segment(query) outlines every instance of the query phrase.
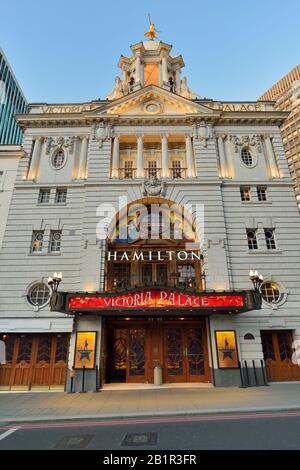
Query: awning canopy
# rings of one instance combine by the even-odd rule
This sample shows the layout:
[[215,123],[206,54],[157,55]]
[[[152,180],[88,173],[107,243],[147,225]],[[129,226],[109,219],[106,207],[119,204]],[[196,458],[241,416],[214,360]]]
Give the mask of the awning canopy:
[[198,314],[202,315],[219,314],[235,314],[261,308],[261,297],[260,293],[253,290],[233,291],[197,291],[181,290],[177,288],[141,287],[119,292],[107,292],[103,293],[97,292],[93,293],[81,292],[72,293],[68,292],[57,292],[52,295],[50,305],[52,311],[57,311],[69,314],[86,313],[90,313],[104,315],[114,315],[118,314],[131,315],[189,315]]

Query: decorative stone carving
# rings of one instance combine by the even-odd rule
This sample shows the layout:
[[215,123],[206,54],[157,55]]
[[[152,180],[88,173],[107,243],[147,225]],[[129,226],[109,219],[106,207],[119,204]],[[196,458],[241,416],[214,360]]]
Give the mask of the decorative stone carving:
[[115,78],[115,84],[111,92],[107,97],[108,100],[113,100],[119,98],[124,95],[124,92],[121,79],[117,76]]
[[53,144],[53,139],[52,137],[48,137],[46,140],[46,154],[49,155],[51,148]]
[[153,196],[151,197],[158,196],[164,196],[165,194],[166,187],[166,183],[163,181],[154,176],[148,179],[144,180],[143,185],[143,195],[146,196]]
[[99,141],[99,147],[102,148],[103,142],[103,141],[108,140],[110,140],[113,136],[113,127],[111,123],[106,123],[105,125],[102,121],[99,125],[95,124],[92,129],[92,140],[96,140]]
[[187,84],[187,78],[185,77],[184,76],[180,82],[179,92],[179,96],[180,95],[186,98],[190,99],[194,99],[199,95],[191,91]]
[[70,153],[73,153],[74,149],[75,138],[74,136],[66,138],[65,138],[61,136],[56,138],[56,139],[52,137],[48,137],[46,140],[46,152],[47,156],[50,153],[51,149],[56,147],[59,148],[69,148]]
[[262,136],[256,135],[251,135],[253,136],[247,135],[239,137],[232,135],[231,135],[229,140],[233,143],[235,153],[237,153],[240,147],[247,145],[256,147],[257,150],[260,154],[262,152],[261,137]]
[[202,120],[200,124],[194,124],[193,126],[193,130],[192,132],[193,138],[199,140],[202,144],[205,149],[206,149],[208,140],[214,139],[215,137],[215,130],[213,126],[214,125],[210,123],[206,124],[206,122]]

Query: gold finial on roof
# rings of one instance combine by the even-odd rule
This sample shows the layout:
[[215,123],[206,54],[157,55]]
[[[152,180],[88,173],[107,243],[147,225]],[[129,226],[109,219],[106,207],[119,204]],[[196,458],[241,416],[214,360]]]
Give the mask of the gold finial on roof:
[[149,30],[143,35],[150,38],[150,40],[153,40],[157,38],[157,34],[155,33],[160,33],[161,31],[156,30],[155,26],[153,22],[151,22],[150,14],[148,14],[149,22],[150,26]]

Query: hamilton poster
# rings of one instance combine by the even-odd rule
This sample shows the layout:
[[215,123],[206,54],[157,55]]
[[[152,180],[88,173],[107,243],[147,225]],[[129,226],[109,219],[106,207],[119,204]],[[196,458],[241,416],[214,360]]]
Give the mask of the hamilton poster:
[[236,339],[236,335],[235,331],[216,331],[216,342],[218,362],[218,368],[238,368],[238,357]]
[[90,369],[94,368],[95,364],[95,358],[96,338],[97,332],[77,332],[76,338],[75,359],[74,367],[77,369],[83,368],[85,365],[85,368]]

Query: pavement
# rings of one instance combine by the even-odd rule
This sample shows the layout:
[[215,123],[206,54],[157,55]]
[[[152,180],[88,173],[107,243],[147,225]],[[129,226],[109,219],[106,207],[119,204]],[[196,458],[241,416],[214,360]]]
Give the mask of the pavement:
[[180,388],[129,390],[107,390],[97,393],[90,392],[69,394],[60,392],[0,392],[0,423],[70,420],[77,419],[92,419],[158,416],[181,416],[205,414],[232,413],[266,411],[300,410],[300,382],[289,383],[271,384],[267,387],[233,388]]

